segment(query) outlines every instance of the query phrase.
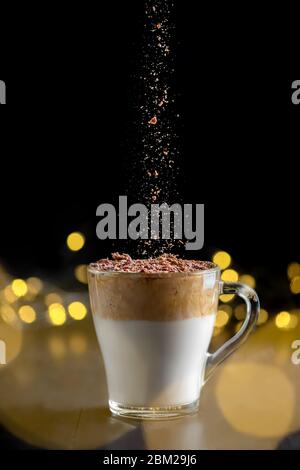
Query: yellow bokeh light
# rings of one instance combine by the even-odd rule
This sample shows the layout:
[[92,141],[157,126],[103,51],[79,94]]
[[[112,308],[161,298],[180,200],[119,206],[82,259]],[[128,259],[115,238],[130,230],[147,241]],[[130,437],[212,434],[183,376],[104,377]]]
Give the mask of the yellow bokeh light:
[[297,399],[297,387],[284,371],[273,365],[260,363],[240,362],[235,363],[229,362],[222,367],[218,375],[215,390],[215,394],[218,406],[222,414],[231,427],[239,433],[258,438],[280,438],[291,431],[296,411]]
[[87,309],[83,303],[76,301],[77,302],[72,302],[68,307],[68,311],[71,317],[76,320],[81,320],[85,317],[87,313]]
[[232,314],[232,307],[230,305],[226,304],[220,304],[218,309],[221,310],[225,311],[230,317]]
[[80,282],[84,284],[87,284],[87,265],[79,265],[75,268],[74,272],[76,279]]
[[7,302],[10,303],[14,303],[17,299],[18,298],[14,293],[11,286],[9,285],[7,286],[6,286],[3,292],[4,297]]
[[244,274],[239,277],[239,282],[243,283],[254,289],[256,287],[256,283],[255,279],[252,275]]
[[297,276],[300,276],[300,264],[296,262],[292,262],[294,263],[290,263],[288,267],[287,272],[289,279],[292,279]]
[[261,325],[267,322],[267,321],[269,317],[269,316],[268,312],[264,309],[260,309],[259,315],[257,323],[257,325]]
[[293,329],[297,327],[298,325],[298,316],[295,314],[291,314],[290,321],[288,325],[288,326],[289,329]]
[[70,350],[75,354],[81,355],[82,354],[86,352],[87,346],[87,342],[86,338],[83,335],[75,334],[71,336],[69,346],[70,346]]
[[60,337],[55,335],[50,337],[48,343],[49,349],[52,356],[56,359],[61,359],[65,356],[66,352],[66,348],[65,341]]
[[9,324],[13,324],[17,319],[17,317],[14,308],[9,305],[2,305],[0,309],[1,316],[4,321]]
[[28,290],[27,285],[25,281],[21,279],[15,279],[12,283],[11,287],[13,292],[17,297],[20,297],[25,296]]
[[58,326],[64,324],[66,320],[66,315],[65,308],[59,303],[54,303],[49,306],[48,311],[50,320],[52,324]]
[[222,328],[216,327],[214,327],[213,333],[213,337],[215,337],[219,336],[222,331]]
[[27,282],[28,292],[34,296],[38,295],[41,291],[43,289],[43,285],[42,281],[38,278],[34,277],[31,277],[27,279]]
[[28,323],[29,324],[33,323],[36,319],[36,313],[34,309],[30,306],[29,305],[25,305],[21,307],[20,306],[19,312],[18,310],[19,316],[24,323]]
[[280,312],[276,317],[275,322],[277,327],[280,328],[287,328],[289,325],[291,318],[291,316],[289,312],[283,311],[284,312]]
[[227,269],[222,273],[221,278],[223,281],[230,282],[237,282],[239,278],[239,276],[237,272],[235,270],[231,269]]
[[224,327],[228,322],[230,317],[229,316],[227,312],[223,310],[218,310],[215,323],[215,327],[220,328]]
[[294,294],[300,294],[300,276],[297,276],[293,278],[290,285],[291,292]]
[[59,304],[63,302],[63,300],[61,296],[59,294],[55,293],[50,293],[46,295],[44,301],[45,303],[48,307],[52,304],[59,303]]
[[246,315],[246,305],[244,304],[240,304],[235,308],[234,313],[235,318],[240,321],[245,319]]
[[78,251],[82,249],[85,243],[85,238],[83,234],[79,232],[73,232],[75,233],[71,233],[67,238],[67,244],[68,248],[72,251]]
[[230,302],[234,299],[235,295],[233,294],[223,294],[220,296],[220,300],[225,303]]
[[215,255],[213,257],[213,262],[219,266],[221,270],[223,270],[229,267],[231,263],[231,257],[228,253],[224,251],[222,251],[215,253]]

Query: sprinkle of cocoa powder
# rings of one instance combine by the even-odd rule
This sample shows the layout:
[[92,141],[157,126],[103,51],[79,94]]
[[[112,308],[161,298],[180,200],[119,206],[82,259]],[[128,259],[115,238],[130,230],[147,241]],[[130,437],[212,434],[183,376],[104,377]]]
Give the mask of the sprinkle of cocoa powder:
[[213,263],[207,261],[189,260],[184,260],[175,255],[169,254],[164,254],[155,258],[141,259],[132,259],[128,254],[112,253],[112,259],[101,259],[95,263],[92,264],[92,267],[100,271],[117,272],[140,273],[150,273],[173,272],[193,272],[205,270],[215,267]]
[[153,117],[152,117],[148,123],[152,125],[156,125],[157,123],[157,117],[155,116]]

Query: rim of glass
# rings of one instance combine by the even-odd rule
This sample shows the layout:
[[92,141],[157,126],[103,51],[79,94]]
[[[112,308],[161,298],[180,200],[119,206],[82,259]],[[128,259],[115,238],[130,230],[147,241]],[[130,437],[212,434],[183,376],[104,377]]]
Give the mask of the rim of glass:
[[90,263],[87,268],[87,271],[92,274],[104,276],[108,276],[145,277],[167,277],[171,276],[174,277],[194,276],[198,276],[220,272],[220,267],[211,261],[212,267],[210,268],[196,271],[180,272],[163,272],[165,271],[151,273],[141,272],[114,271],[101,271],[92,266],[96,263]]

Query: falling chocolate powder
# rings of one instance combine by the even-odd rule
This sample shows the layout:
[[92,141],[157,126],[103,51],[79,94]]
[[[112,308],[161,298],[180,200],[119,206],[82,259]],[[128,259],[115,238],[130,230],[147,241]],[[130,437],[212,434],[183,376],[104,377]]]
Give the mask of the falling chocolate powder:
[[[134,163],[131,167],[133,175],[133,184],[130,183],[130,191],[139,181],[139,186],[135,192],[135,200],[146,205],[150,211],[150,205],[166,203],[170,205],[176,202],[180,202],[176,182],[179,172],[179,157],[177,123],[179,115],[175,103],[175,94],[174,77],[175,73],[174,60],[176,44],[174,22],[175,9],[174,0],[145,0],[145,17],[143,46],[140,59],[139,88],[137,110],[134,156]],[[179,240],[147,240],[141,239],[135,242],[135,249],[131,250],[136,255],[156,255],[174,250],[184,243]],[[171,218],[171,234],[173,229]]]
[[149,124],[154,125],[158,124],[157,123],[157,118],[155,115],[149,122]]

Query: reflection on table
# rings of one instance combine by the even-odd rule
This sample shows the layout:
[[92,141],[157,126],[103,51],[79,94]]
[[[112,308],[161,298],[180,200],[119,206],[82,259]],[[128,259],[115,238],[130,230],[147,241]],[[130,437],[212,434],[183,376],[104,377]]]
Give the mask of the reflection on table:
[[[6,340],[8,365],[0,365],[0,422],[9,433],[26,443],[38,447],[54,449],[138,448],[163,449],[274,449],[287,434],[300,430],[300,404],[296,399],[300,389],[300,367],[292,363],[292,343],[300,337],[300,321],[292,329],[278,328],[278,317],[259,327],[246,344],[223,364],[203,389],[200,410],[196,415],[176,420],[166,421],[140,422],[116,418],[111,415],[107,407],[107,392],[104,367],[94,331],[90,313],[79,321],[48,325],[34,322],[16,326],[13,322],[0,321],[0,337]],[[224,340],[224,330],[219,337],[217,329],[212,347]],[[56,311],[53,318],[59,318],[60,313]]]

